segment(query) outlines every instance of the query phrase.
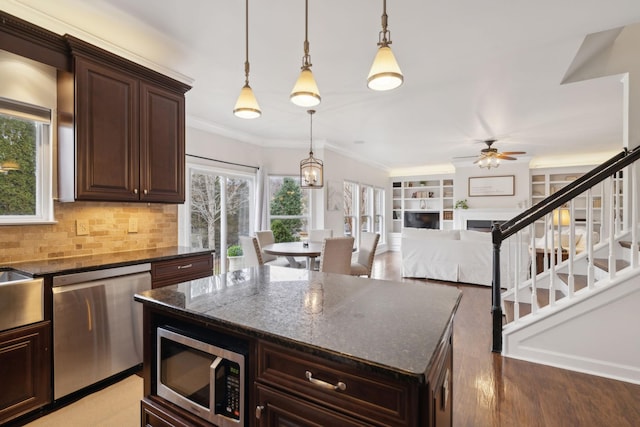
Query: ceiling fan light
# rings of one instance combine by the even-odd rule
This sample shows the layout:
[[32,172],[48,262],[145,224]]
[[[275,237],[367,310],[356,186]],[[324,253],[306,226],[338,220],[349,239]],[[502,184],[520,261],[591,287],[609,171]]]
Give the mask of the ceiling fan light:
[[240,94],[238,98],[233,111],[234,115],[240,118],[249,119],[257,118],[261,116],[261,111],[259,105],[255,96],[251,88],[248,84],[245,84],[241,90]]
[[403,84],[403,75],[392,51],[390,47],[383,45],[378,49],[369,73],[367,81],[367,85],[371,90],[381,91],[392,90]]
[[302,107],[311,107],[319,105],[321,101],[319,90],[314,77],[309,67],[304,67],[299,76],[290,95],[290,100],[295,104]]

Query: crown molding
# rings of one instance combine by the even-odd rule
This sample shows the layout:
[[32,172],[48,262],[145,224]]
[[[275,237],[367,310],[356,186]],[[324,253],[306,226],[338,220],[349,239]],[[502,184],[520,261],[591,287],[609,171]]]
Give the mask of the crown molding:
[[143,66],[160,73],[187,85],[193,86],[194,79],[170,68],[164,66],[110,42],[96,35],[81,29],[67,22],[43,12],[34,7],[25,4],[17,0],[5,0],[1,2],[2,4],[2,10],[19,18],[39,26],[47,30],[61,35],[70,34],[84,41]]

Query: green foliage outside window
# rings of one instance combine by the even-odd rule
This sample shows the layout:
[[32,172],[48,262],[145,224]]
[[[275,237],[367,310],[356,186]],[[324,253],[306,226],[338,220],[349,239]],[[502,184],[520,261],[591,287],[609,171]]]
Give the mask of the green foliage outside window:
[[15,162],[20,169],[0,173],[0,215],[36,215],[36,161],[35,157],[37,132],[36,125],[33,121],[24,120],[0,114],[0,165],[6,162]]
[[[303,209],[302,197],[303,197],[301,188],[293,178],[285,177],[280,188],[274,195],[271,201],[270,212],[272,216],[298,216],[302,215]],[[297,234],[301,231],[303,222],[297,218],[286,219],[284,218],[278,218],[271,221],[271,229],[274,234],[274,238],[276,242],[288,242],[298,240]]]

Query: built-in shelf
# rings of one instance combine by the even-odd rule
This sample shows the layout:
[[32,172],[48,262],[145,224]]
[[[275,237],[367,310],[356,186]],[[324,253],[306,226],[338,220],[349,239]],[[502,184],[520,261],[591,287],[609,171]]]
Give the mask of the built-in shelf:
[[450,176],[430,176],[428,177],[419,177],[397,178],[392,183],[392,233],[400,233],[404,225],[404,220],[406,212],[438,213],[440,229],[452,229],[454,218],[454,179]]

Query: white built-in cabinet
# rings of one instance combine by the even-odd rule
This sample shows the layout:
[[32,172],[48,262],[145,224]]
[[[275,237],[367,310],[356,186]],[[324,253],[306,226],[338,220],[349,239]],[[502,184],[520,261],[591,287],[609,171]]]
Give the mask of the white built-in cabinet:
[[[538,169],[531,170],[531,204],[535,205],[582,176],[592,168],[560,168]],[[609,188],[613,186],[614,195],[613,200],[615,216],[622,219],[623,205],[622,175],[614,177],[613,183],[608,180],[592,188],[591,193],[591,212],[595,231],[601,234],[603,223],[606,219],[606,212],[603,208],[608,201],[604,195],[609,194]],[[588,204],[588,197],[586,192],[574,199],[574,213],[571,219],[576,226],[586,226]],[[536,235],[541,236],[545,226],[543,219],[536,222]]]
[[407,212],[429,213],[438,214],[440,229],[453,229],[454,199],[454,181],[453,176],[395,178],[392,182],[392,233],[400,233],[405,223],[405,217]]

